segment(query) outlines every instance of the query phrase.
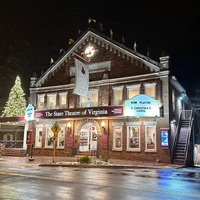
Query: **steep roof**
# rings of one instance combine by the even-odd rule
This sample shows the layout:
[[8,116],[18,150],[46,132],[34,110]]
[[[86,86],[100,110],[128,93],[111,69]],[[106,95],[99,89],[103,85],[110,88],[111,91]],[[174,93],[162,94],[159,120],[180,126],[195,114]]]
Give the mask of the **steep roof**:
[[[88,30],[84,32],[64,54],[56,61],[52,64],[46,72],[42,74],[40,78],[36,80],[35,87],[39,87],[47,80],[49,76],[55,72],[59,67],[65,66],[67,62],[68,63],[73,60],[74,56],[80,59],[82,59],[85,63],[84,58],[82,55],[83,50],[86,46],[89,43],[93,43],[101,52],[105,51],[101,55],[97,61],[97,59],[90,62],[89,63],[90,67],[94,70],[100,70],[101,66],[105,65],[107,66],[107,70],[110,71],[110,64],[111,66],[110,60],[112,60],[113,55],[110,54],[111,51],[117,58],[122,58],[127,60],[131,60],[132,63],[137,62],[142,62],[142,66],[146,69],[142,71],[144,71],[148,68],[150,72],[159,72],[160,70],[160,63],[157,62],[141,54],[136,51],[129,48],[107,36],[93,29],[89,28]],[[70,62],[70,66],[68,66],[68,70],[70,74],[70,76],[74,75],[73,72],[74,66],[73,62]],[[107,54],[104,54],[106,50]],[[115,66],[117,66],[117,63],[115,63]]]

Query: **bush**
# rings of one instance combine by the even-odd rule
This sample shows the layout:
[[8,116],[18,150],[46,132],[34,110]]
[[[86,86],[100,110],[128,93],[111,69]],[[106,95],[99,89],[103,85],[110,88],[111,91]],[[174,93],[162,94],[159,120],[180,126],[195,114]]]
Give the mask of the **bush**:
[[105,156],[107,157],[102,157],[102,159],[101,160],[107,163],[109,159],[109,157]]
[[83,156],[85,157],[81,157],[77,159],[77,163],[78,162],[82,164],[84,163],[87,164],[91,163],[91,158],[90,160],[89,156]]

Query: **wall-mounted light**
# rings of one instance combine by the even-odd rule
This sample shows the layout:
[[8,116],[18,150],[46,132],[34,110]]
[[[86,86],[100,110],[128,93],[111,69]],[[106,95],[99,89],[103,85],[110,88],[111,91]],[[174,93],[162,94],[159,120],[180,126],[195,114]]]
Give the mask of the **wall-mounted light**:
[[71,123],[69,121],[67,124],[68,130],[71,130]]
[[105,128],[105,122],[103,120],[101,123],[101,126],[104,130]]

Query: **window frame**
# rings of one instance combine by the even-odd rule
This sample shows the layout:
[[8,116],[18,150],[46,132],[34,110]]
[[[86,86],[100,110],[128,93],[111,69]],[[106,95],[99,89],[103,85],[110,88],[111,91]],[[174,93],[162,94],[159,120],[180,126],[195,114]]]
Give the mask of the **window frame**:
[[[150,97],[156,99],[156,83],[146,83],[144,84],[145,88],[145,94]],[[153,96],[148,94],[147,90],[148,92],[148,88],[152,88],[151,87],[153,88],[153,94],[154,92]]]
[[[113,105],[122,105],[123,103],[123,90],[124,86],[123,85],[121,86],[113,87]],[[120,92],[119,91],[121,92],[121,99],[117,99],[116,92]]]
[[[50,109],[56,109],[57,101],[57,94],[55,93],[50,93],[52,94],[47,94],[47,108]],[[53,106],[50,106],[50,98],[52,97],[56,98],[55,99]]]
[[[156,152],[157,150],[157,138],[156,129],[156,125],[146,124],[145,127],[145,152]],[[149,132],[148,128],[152,128],[155,130],[151,131],[150,136],[148,136],[148,132]],[[153,146],[154,144],[154,148],[152,148]]]
[[[98,97],[99,99],[98,94],[99,89],[90,89],[88,92],[88,96],[86,97],[80,96],[80,107],[97,107],[98,105]],[[96,99],[97,97],[97,101],[96,102],[92,102],[91,99],[92,94],[96,94],[97,95]],[[83,104],[83,102],[84,98],[86,101],[85,100]]]
[[[140,126],[138,125],[128,125],[127,128],[127,151],[137,151],[137,152],[141,150],[141,141],[140,143],[141,139],[140,130]],[[132,129],[137,128],[138,130],[137,137],[136,137],[133,135],[130,137],[130,131],[131,127]],[[131,137],[132,143],[132,145],[133,147],[130,146],[130,139]],[[138,142],[135,143],[133,142],[134,140]]]
[[[122,151],[123,141],[123,126],[121,125],[114,125],[113,128],[113,150],[116,151]],[[116,139],[118,139],[118,143],[120,144],[120,147],[117,147],[116,142],[117,144]],[[116,133],[120,134],[120,137],[116,138],[115,135],[116,137]]]
[[[42,148],[42,144],[43,134],[43,125],[38,125],[37,127],[36,125],[35,139],[35,148]],[[41,136],[40,134],[41,132]],[[40,140],[42,141],[39,141]]]
[[[45,94],[38,94],[37,97],[37,109],[40,110],[44,110],[45,108],[44,104],[45,100]],[[42,101],[43,105],[41,107],[40,103],[41,105],[41,101],[39,100],[43,99],[43,103]]]
[[[68,92],[62,92],[60,93],[59,94],[59,108],[62,109],[69,107],[68,106],[68,99],[67,98]],[[65,97],[65,104],[62,104],[62,97]]]
[[[140,94],[140,90],[141,84],[137,84],[133,85],[128,85],[126,86],[127,90],[127,99],[131,99],[136,96]],[[130,96],[130,91],[132,90],[136,89],[135,90],[137,89],[138,90],[138,94],[136,91],[136,95],[135,95],[131,97]]]

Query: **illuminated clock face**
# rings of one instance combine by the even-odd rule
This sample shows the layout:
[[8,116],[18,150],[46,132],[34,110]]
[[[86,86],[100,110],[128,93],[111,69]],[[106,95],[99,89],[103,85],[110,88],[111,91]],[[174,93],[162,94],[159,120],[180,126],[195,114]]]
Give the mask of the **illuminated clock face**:
[[89,58],[93,57],[95,53],[95,49],[94,46],[90,45],[88,46],[87,46],[84,52],[85,56],[88,58]]

